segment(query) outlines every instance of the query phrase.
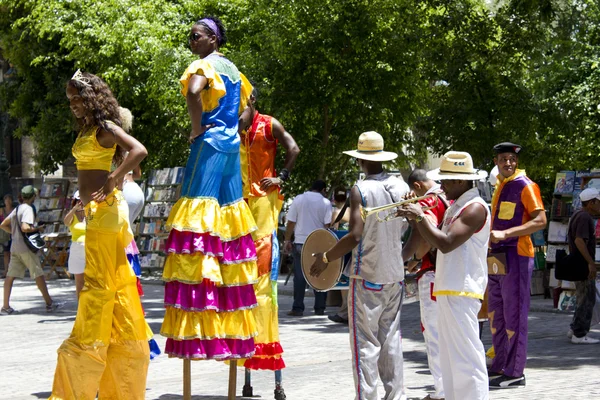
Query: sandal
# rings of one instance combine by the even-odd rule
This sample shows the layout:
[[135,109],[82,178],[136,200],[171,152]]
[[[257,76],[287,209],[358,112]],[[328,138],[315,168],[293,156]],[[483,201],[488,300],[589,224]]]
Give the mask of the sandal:
[[3,307],[0,311],[0,312],[5,314],[10,315],[14,313],[16,313],[16,309],[15,311],[12,307],[5,308]]

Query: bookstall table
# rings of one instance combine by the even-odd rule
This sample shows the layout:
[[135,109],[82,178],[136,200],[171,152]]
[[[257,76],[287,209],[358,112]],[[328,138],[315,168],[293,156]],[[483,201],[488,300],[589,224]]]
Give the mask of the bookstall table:
[[54,272],[58,278],[65,276],[70,279],[70,274],[67,267],[68,251],[71,241],[71,235],[68,233],[52,233],[44,235],[46,243],[46,247],[42,252],[43,257],[42,260],[42,268],[49,266],[50,270],[46,275],[48,280]]
[[168,235],[166,223],[172,208],[179,198],[184,169],[182,166],[151,171],[146,183],[145,194],[145,203],[138,223],[135,228],[137,243],[140,253],[140,262],[142,270],[153,270],[162,269],[166,255],[165,246]]

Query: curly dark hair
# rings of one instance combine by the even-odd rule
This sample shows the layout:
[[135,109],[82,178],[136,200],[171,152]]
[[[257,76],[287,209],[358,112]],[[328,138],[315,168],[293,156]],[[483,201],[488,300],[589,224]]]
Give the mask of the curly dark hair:
[[[110,121],[122,128],[122,123],[119,108],[119,104],[111,90],[105,82],[99,77],[91,73],[83,72],[80,79],[70,79],[66,85],[72,87],[78,90],[86,109],[91,112],[93,120],[93,125],[98,126],[110,132],[112,131],[108,124]],[[124,157],[125,150],[117,144],[113,161],[117,166],[121,163]],[[77,122],[80,128],[86,127],[86,122],[82,119],[78,119]]]
[[213,21],[217,26],[219,30],[221,35],[220,40],[218,37],[218,47],[224,46],[227,42],[226,30],[222,22],[218,17],[212,16],[205,16],[197,21],[194,25],[199,25],[209,32],[216,34],[209,26],[202,21],[202,19],[209,19]]

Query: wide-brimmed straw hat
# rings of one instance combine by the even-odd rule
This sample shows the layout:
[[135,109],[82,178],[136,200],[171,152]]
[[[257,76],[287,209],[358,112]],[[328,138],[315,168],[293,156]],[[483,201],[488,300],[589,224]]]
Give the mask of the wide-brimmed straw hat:
[[473,168],[473,163],[472,158],[469,153],[465,152],[450,151],[442,156],[440,168],[427,172],[427,178],[438,181],[441,180],[468,180],[472,181],[485,179],[488,175],[486,171],[480,170]]
[[359,136],[357,150],[345,151],[343,153],[352,157],[371,161],[382,162],[394,160],[398,157],[397,153],[384,151],[384,141],[382,136],[378,133],[373,131],[363,133]]

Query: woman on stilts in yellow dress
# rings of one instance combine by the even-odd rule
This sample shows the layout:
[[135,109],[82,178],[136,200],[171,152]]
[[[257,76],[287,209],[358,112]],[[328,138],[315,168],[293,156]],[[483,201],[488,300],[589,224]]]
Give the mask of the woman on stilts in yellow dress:
[[[85,206],[87,223],[85,255],[84,287],[80,293],[78,310],[71,336],[60,345],[51,399],[83,400],[104,399],[141,400],[145,398],[147,369],[150,360],[148,341],[153,335],[145,320],[136,284],[136,277],[127,260],[125,248],[133,236],[128,221],[128,208],[121,192],[116,189],[116,183],[122,181],[125,174],[136,167],[147,154],[145,147],[121,129],[118,103],[107,85],[97,76],[77,71],[68,83],[66,90],[72,112],[81,128],[72,150],[76,160],[80,197]],[[117,161],[118,168],[110,173],[112,161]],[[124,150],[129,152],[126,158],[119,162]]]

